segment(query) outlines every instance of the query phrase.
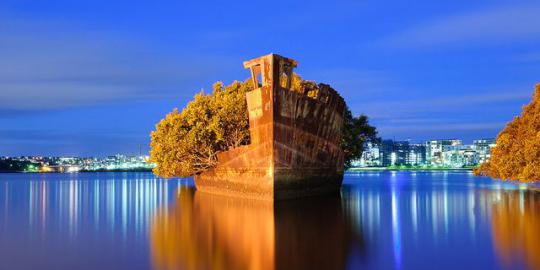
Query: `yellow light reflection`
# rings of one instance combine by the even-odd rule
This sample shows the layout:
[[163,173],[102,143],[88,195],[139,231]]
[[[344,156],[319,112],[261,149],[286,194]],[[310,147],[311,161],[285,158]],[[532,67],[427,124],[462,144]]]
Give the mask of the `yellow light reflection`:
[[152,245],[152,254],[154,265],[157,269],[274,269],[274,226],[273,203],[269,201],[259,201],[216,196],[200,193],[194,193],[192,189],[185,189],[180,192],[177,202],[177,207],[157,214],[151,229]]
[[524,259],[529,269],[540,269],[540,256],[537,255],[540,248],[540,194],[537,192],[525,191],[509,191],[501,194],[501,200],[493,205],[492,228],[493,237],[497,253],[503,262],[509,266],[514,262],[518,262]]
[[357,241],[356,247],[363,249],[361,237],[355,235],[352,225],[344,215],[341,206],[341,200],[338,196],[278,202],[254,200],[219,196],[197,192],[190,188],[180,187],[175,207],[164,208],[155,215],[151,230],[151,252],[154,269],[344,269],[352,242]]

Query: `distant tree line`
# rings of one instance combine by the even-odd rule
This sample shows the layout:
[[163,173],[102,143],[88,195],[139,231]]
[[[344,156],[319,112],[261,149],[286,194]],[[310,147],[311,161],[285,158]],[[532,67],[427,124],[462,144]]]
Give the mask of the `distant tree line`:
[[39,164],[28,161],[23,161],[11,159],[7,158],[9,159],[0,159],[0,172],[20,172],[27,171],[32,167],[38,168]]

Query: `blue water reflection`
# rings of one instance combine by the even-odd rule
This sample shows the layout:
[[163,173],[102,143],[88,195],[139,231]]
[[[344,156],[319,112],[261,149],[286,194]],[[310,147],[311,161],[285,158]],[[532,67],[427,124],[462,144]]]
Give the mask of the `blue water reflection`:
[[148,173],[93,173],[91,174],[0,174],[0,215],[1,219],[0,228],[0,269],[103,269],[103,265],[111,269],[122,269],[131,266],[144,269],[151,266],[148,257],[148,234],[151,218],[159,208],[167,208],[176,196],[177,187],[182,184],[181,180],[165,180],[159,179]]
[[346,175],[341,196],[289,201],[276,204],[213,196],[196,192],[191,181],[183,179],[165,180],[148,173],[18,174],[0,174],[0,269],[197,269],[202,268],[303,269],[316,267],[334,269],[539,269],[540,259],[536,254],[540,247],[540,195],[518,185],[476,177],[466,172],[363,172]]
[[[486,178],[476,178],[471,173],[457,172],[365,172],[357,174],[350,174],[346,179],[342,193],[343,201],[348,209],[348,213],[354,216],[356,228],[363,232],[368,244],[369,260],[355,265],[365,267],[374,267],[380,269],[427,269],[435,267],[439,269],[498,269],[503,268],[520,269],[526,267],[526,261],[518,259],[510,264],[503,265],[495,249],[497,244],[492,240],[492,209],[499,204],[503,194],[515,192],[522,194],[527,192],[515,184],[496,181]],[[540,212],[540,204],[534,203],[533,208]],[[540,195],[532,193],[533,198]],[[515,234],[522,233],[516,229]]]

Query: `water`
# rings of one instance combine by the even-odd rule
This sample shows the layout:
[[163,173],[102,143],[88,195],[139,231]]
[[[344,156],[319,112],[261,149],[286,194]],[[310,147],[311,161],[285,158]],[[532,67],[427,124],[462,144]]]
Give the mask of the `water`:
[[0,269],[285,269],[540,269],[540,193],[528,191],[517,185],[475,177],[466,172],[363,172],[346,176],[341,196],[329,196],[274,203],[216,196],[196,192],[190,179],[162,180],[148,173],[20,174],[0,174]]

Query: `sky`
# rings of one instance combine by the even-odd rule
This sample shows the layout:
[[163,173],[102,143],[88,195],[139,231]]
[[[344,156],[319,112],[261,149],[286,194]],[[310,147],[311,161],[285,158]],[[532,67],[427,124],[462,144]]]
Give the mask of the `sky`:
[[214,81],[231,82],[249,77],[241,62],[270,53],[277,53],[297,60],[299,65],[296,71],[305,79],[328,83],[341,93],[354,114],[366,114],[382,138],[418,141],[437,138],[458,138],[470,143],[475,138],[494,137],[531,99],[535,84],[540,81],[540,1],[426,1],[244,1],[34,0],[1,0],[0,5],[0,156],[43,155],[104,156],[118,153],[135,154],[149,151],[149,135],[156,123],[175,107],[183,108],[200,89],[210,90]]

